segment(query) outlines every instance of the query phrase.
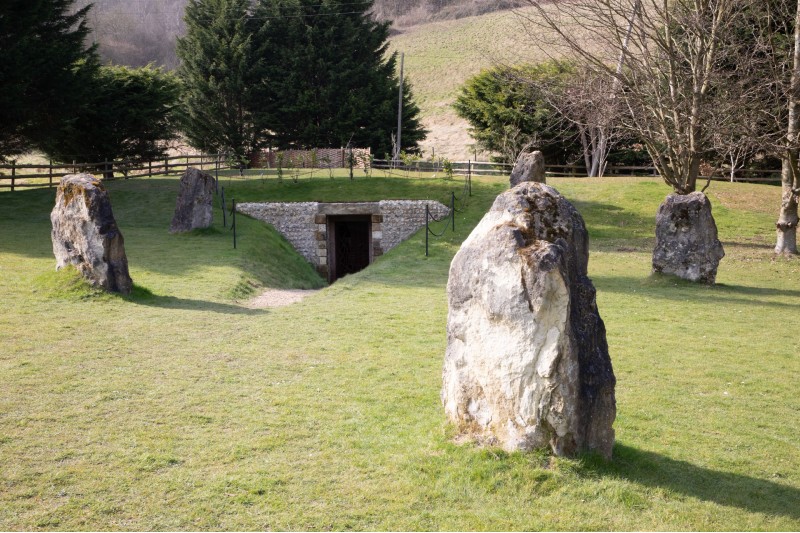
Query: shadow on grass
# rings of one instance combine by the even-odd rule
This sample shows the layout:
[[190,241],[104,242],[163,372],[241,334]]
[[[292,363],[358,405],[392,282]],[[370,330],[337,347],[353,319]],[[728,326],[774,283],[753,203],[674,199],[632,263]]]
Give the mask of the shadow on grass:
[[788,303],[768,300],[765,298],[800,298],[800,290],[782,289],[762,287],[753,287],[738,285],[716,284],[712,286],[694,283],[671,276],[653,274],[646,278],[642,278],[619,276],[592,276],[593,281],[599,290],[617,293],[633,294],[634,290],[646,290],[648,296],[667,300],[682,301],[699,301],[708,302],[759,305],[771,307],[797,309],[797,303]]
[[587,457],[583,463],[584,467],[593,473],[617,476],[642,485],[670,490],[691,497],[725,506],[736,507],[751,512],[785,516],[795,519],[800,519],[800,490],[779,483],[732,473],[716,471],[622,444],[617,443],[614,448],[614,459],[609,463],[598,457]]
[[134,304],[166,309],[187,310],[192,311],[239,315],[253,316],[267,314],[268,311],[261,309],[252,309],[232,304],[199,300],[181,298],[170,296],[155,295],[147,289],[136,285],[135,284],[131,295],[122,298]]

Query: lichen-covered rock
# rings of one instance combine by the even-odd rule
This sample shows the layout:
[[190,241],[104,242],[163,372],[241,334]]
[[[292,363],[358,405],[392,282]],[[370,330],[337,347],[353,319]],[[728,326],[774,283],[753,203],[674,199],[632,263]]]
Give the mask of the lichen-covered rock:
[[446,354],[444,361],[442,399],[448,419],[463,433],[510,451],[549,447],[558,455],[569,455],[591,449],[610,459],[614,440],[613,422],[616,416],[615,379],[608,351],[604,324],[597,310],[594,287],[587,275],[588,235],[581,215],[556,190],[544,184],[524,183],[498,196],[489,212],[464,243],[452,262],[447,286],[449,305]]
[[546,183],[544,158],[541,150],[528,153],[524,153],[519,156],[515,164],[510,177],[510,186],[513,187],[523,182],[531,182]]
[[132,287],[124,245],[124,239],[115,221],[107,191],[97,179],[87,173],[63,176],[58,187],[55,206],[51,213],[53,250],[56,260],[57,270],[71,263],[92,285],[101,287],[108,291],[129,294]]
[[719,262],[725,256],[723,247],[717,236],[717,228],[712,215],[710,202],[702,192],[694,192],[686,195],[670,194],[659,208],[656,219],[656,242],[652,262],[654,272],[674,275],[686,280],[711,284],[715,282]]
[[171,223],[170,232],[174,233],[183,232],[210,227],[212,220],[212,202],[216,184],[214,177],[195,168],[187,168],[180,180],[180,189],[176,204],[175,212]]

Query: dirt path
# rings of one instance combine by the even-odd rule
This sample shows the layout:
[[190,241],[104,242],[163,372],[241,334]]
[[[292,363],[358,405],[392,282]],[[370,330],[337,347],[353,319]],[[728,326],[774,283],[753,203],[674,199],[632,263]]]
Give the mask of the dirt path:
[[317,292],[318,290],[267,289],[260,295],[250,300],[246,305],[250,308],[273,308],[286,306],[301,301],[306,297]]

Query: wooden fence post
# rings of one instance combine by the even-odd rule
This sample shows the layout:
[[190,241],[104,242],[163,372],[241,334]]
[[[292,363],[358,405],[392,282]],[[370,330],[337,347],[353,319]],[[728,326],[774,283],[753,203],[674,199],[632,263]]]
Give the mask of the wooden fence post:
[[11,180],[11,192],[14,192],[15,188],[16,165],[16,160],[12,160],[11,163],[12,167]]
[[49,177],[49,188],[53,188],[53,161],[49,159],[49,165],[48,169]]
[[152,177],[152,161],[148,161],[148,177]]
[[168,175],[169,174],[168,157],[165,157],[164,162],[164,175]]

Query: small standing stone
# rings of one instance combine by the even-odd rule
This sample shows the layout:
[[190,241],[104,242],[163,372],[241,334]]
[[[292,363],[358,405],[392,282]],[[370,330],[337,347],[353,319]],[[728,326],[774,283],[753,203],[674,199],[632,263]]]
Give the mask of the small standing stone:
[[187,232],[195,229],[206,228],[211,225],[213,212],[212,207],[213,196],[215,189],[215,180],[212,176],[195,168],[187,168],[180,181],[180,191],[176,202],[176,206],[170,229],[171,233]]
[[513,187],[523,182],[529,182],[546,183],[544,158],[541,150],[528,153],[522,153],[518,158],[512,171],[510,178],[510,186]]
[[60,269],[69,264],[73,264],[86,280],[95,286],[99,286],[109,291],[129,294],[132,287],[124,245],[124,239],[116,224],[107,192],[99,181],[90,174],[67,175],[62,178],[58,187],[55,206],[51,213],[53,250],[56,260],[56,268]]
[[715,282],[719,262],[725,255],[723,247],[717,236],[717,228],[711,212],[711,204],[702,192],[694,192],[686,195],[670,194],[659,208],[656,219],[656,242],[652,260],[653,272],[674,275],[690,281],[711,284]]
[[497,197],[492,207],[452,259],[447,289],[449,305],[446,355],[444,360],[442,399],[448,419],[464,434],[512,451],[548,447],[558,455],[571,455],[591,449],[610,459],[614,442],[613,422],[616,416],[615,381],[607,344],[604,324],[597,310],[594,287],[587,275],[588,255],[588,234],[579,212],[552,187],[537,183],[523,183]]

